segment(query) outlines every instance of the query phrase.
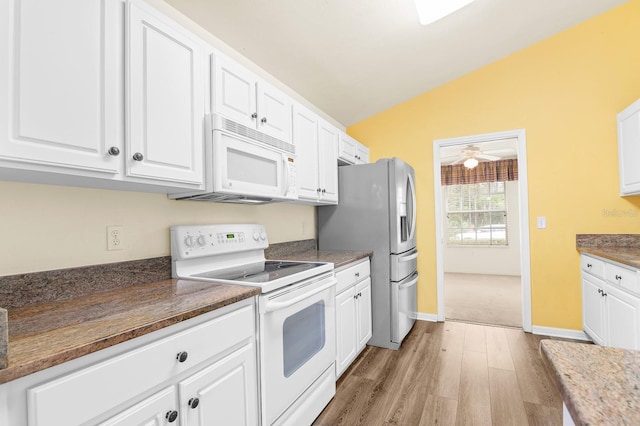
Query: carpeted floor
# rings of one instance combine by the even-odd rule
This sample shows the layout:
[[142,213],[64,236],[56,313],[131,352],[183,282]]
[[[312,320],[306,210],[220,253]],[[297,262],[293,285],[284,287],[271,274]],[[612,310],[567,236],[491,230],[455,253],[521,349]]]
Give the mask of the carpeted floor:
[[516,327],[522,327],[522,309],[520,276],[488,275],[474,274],[444,273],[445,299],[445,320],[457,320],[476,323]]

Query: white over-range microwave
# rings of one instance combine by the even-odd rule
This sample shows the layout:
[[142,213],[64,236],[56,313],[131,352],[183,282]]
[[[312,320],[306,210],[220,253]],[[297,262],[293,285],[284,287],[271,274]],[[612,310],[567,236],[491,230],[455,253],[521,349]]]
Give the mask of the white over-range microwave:
[[170,199],[188,199],[192,200],[258,204],[272,202],[298,199],[295,149],[293,145],[228,119],[216,114],[209,114],[206,118],[205,167],[205,190],[169,194]]

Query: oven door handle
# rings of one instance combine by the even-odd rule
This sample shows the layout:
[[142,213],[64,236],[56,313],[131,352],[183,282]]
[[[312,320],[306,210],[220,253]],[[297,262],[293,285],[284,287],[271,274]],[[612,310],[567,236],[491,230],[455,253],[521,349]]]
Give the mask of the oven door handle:
[[284,302],[267,301],[264,306],[264,313],[270,312],[286,308],[306,299],[312,296],[330,288],[334,286],[337,282],[337,280],[333,279],[330,282],[315,289],[310,292],[306,292],[299,296]]

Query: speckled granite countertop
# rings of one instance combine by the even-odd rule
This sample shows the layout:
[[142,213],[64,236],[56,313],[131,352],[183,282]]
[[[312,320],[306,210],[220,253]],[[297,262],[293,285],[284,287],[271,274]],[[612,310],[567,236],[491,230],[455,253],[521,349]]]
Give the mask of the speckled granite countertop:
[[626,265],[640,269],[640,234],[578,234],[576,237],[576,247],[579,252],[594,255]]
[[[0,299],[5,305],[0,307],[0,384],[82,356],[259,294],[259,288],[170,279],[171,273],[170,257],[157,258],[29,274],[0,277]],[[266,258],[275,259],[331,262],[337,268],[372,255],[370,251],[317,251],[315,239],[273,244],[265,252]]]
[[361,251],[320,251],[313,249],[293,254],[283,255],[285,256],[273,255],[268,256],[271,259],[280,259],[319,262],[329,262],[333,263],[336,269],[347,264],[372,256],[373,252]]
[[544,359],[552,368],[565,404],[576,425],[640,425],[640,351],[627,350],[582,343],[577,343],[542,339],[540,348]]
[[48,302],[8,310],[9,323],[8,366],[0,371],[0,384],[111,346],[259,294],[259,288],[171,279],[157,282],[126,287],[64,300]]

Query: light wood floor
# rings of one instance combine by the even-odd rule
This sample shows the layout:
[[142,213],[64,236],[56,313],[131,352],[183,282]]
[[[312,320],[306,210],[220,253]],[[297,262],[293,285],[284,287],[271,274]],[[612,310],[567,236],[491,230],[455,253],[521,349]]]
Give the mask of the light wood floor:
[[368,346],[339,380],[335,397],[316,420],[314,425],[515,425],[562,425],[562,402],[561,397],[539,354],[540,336],[525,333],[521,330],[456,322],[435,323],[418,321],[398,351]]
[[522,301],[520,276],[450,273],[444,273],[445,319],[450,320],[456,320],[486,324],[516,327],[522,327]]

